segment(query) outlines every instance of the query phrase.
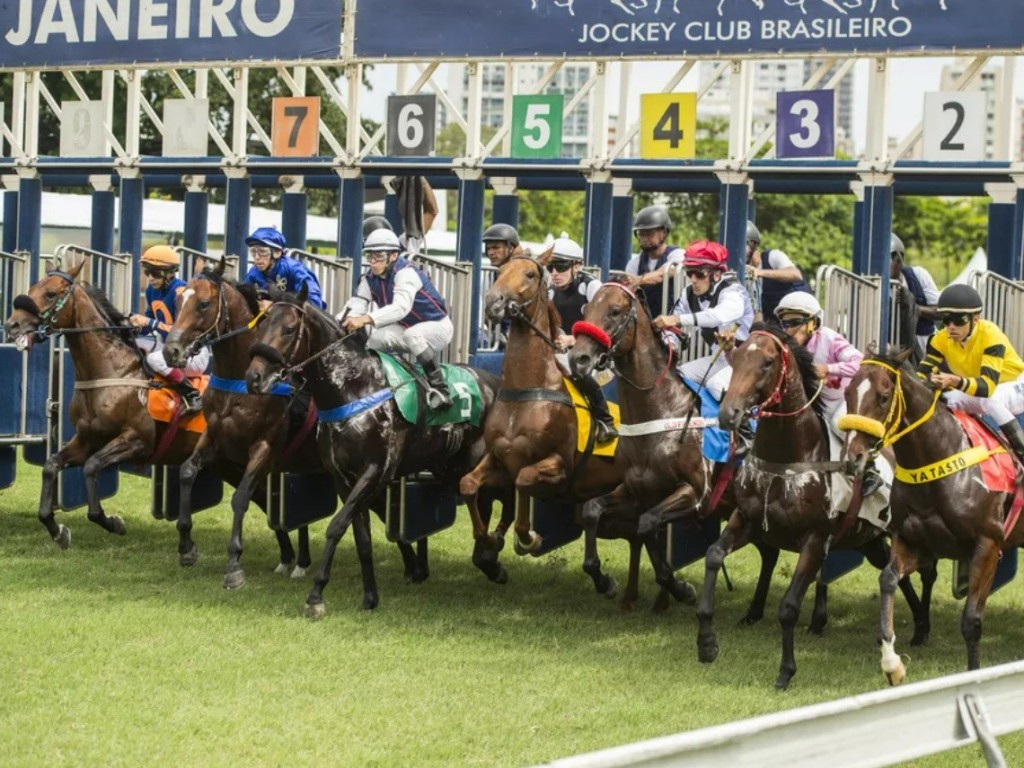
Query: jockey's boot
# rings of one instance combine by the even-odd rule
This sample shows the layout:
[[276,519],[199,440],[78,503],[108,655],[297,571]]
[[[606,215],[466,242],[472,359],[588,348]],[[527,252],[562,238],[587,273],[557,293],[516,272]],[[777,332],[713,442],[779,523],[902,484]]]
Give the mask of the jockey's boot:
[[186,377],[181,369],[172,369],[170,373],[165,377],[171,384],[173,388],[182,398],[182,416],[186,417],[199,412],[202,410],[202,396],[200,391],[194,387]]
[[748,454],[753,444],[754,436],[754,432],[749,418],[744,417],[734,434],[735,438],[735,444],[731,458],[736,460],[741,459]]
[[573,378],[574,382],[587,401],[590,407],[591,414],[595,422],[595,439],[597,443],[610,442],[618,437],[618,433],[615,427],[613,419],[609,411],[606,399],[602,389],[597,381],[591,375],[580,378]]
[[1024,430],[1015,417],[1014,419],[999,427],[1006,438],[1014,452],[1021,461],[1024,462]]
[[436,360],[435,355],[430,349],[417,355],[417,360],[423,368],[430,386],[426,394],[427,405],[433,410],[440,411],[448,409],[453,405],[442,370]]
[[865,498],[880,489],[884,485],[884,481],[874,464],[872,463],[867,466],[862,480],[861,491],[861,497]]

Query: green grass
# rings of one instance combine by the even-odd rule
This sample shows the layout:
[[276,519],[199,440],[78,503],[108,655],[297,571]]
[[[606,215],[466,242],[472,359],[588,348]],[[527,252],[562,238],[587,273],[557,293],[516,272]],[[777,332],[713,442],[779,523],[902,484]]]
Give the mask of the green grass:
[[[756,553],[744,551],[726,561],[738,590],[729,594],[720,582],[717,625],[722,653],[710,667],[696,661],[694,609],[675,606],[663,616],[649,614],[654,579],[645,563],[639,609],[629,615],[595,594],[580,568],[583,547],[578,542],[540,559],[517,559],[508,547],[503,554],[511,582],[492,586],[469,562],[471,538],[467,519],[431,541],[431,579],[423,585],[405,585],[397,551],[374,522],[375,551],[381,603],[375,612],[362,611],[358,568],[350,536],[339,547],[324,620],[313,624],[301,617],[308,584],[272,574],[277,547],[255,507],[245,524],[247,587],[235,593],[221,589],[230,516],[226,505],[197,515],[194,533],[202,558],[190,571],[178,567],[174,525],[149,518],[147,481],[122,475],[121,492],[105,508],[126,518],[128,537],[110,537],[77,511],[58,515],[74,531],[73,549],[59,552],[37,521],[38,469],[21,464],[16,487],[0,492],[0,691],[0,761],[5,765],[170,765],[519,766],[883,688],[876,645],[877,573],[865,567],[833,588],[830,625],[824,639],[798,634],[796,676],[788,693],[773,691],[780,650],[775,612],[795,559],[785,555],[772,587],[768,619],[753,628],[737,628],[755,578]],[[917,681],[963,670],[965,662],[958,618],[962,605],[949,597],[949,567],[943,564],[934,604],[932,641],[926,649],[909,649],[908,613],[900,605],[897,651],[912,654],[908,673]],[[1024,598],[1019,579],[990,600],[982,654],[987,665],[1019,659],[1024,632],[1018,620]],[[979,748],[975,747],[913,763],[919,766],[983,765]],[[608,541],[601,553],[622,582],[626,545]],[[1000,739],[1010,765],[1024,763],[1024,739],[1018,734]],[[314,562],[321,554],[323,522],[314,530]],[[692,582],[703,577],[701,565],[683,571]]]

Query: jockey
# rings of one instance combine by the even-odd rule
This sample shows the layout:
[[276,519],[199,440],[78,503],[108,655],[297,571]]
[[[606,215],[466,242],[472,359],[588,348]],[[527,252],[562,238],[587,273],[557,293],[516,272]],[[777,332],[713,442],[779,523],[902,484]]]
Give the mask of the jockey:
[[[601,281],[581,271],[584,259],[582,248],[564,233],[553,244],[551,257],[547,265],[550,273],[549,297],[558,311],[562,322],[556,344],[563,353],[574,345],[576,338],[569,332],[577,322],[583,321],[584,309],[602,285]],[[601,386],[591,374],[584,377],[572,377],[573,382],[584,396],[589,404],[596,424],[596,442],[601,443],[611,441],[618,436]],[[570,370],[564,355],[558,355],[563,369]]]
[[[251,283],[264,290],[271,286],[283,291],[297,292],[304,283],[308,290],[308,301],[322,310],[326,307],[317,278],[302,262],[285,254],[287,246],[284,235],[273,227],[262,227],[257,229],[245,240],[253,265],[248,271],[245,277],[245,282]],[[267,300],[261,300],[260,304],[263,309],[270,304]]]
[[748,219],[746,233],[746,262],[748,274],[754,278],[761,280],[761,307],[757,308],[761,311],[762,317],[769,321],[776,316],[776,308],[783,297],[793,292],[811,293],[800,271],[784,251],[769,248],[761,249],[761,235],[755,224]]
[[[922,350],[927,350],[928,340],[936,330],[936,322],[939,314],[936,307],[939,297],[939,292],[933,278],[925,268],[918,266],[906,266],[904,244],[896,234],[892,233],[891,244],[890,279],[900,283],[900,294],[904,290],[909,291],[918,309],[915,333]],[[903,299],[902,295],[896,298]]]
[[400,254],[400,242],[394,232],[382,228],[370,233],[364,244],[364,253],[369,269],[362,277],[355,293],[349,300],[338,318],[346,331],[353,332],[368,325],[372,327],[367,345],[370,349],[411,353],[422,366],[431,388],[427,393],[427,403],[433,410],[446,410],[452,403],[439,361],[440,354],[453,338],[454,328],[447,312],[446,304],[425,272]]
[[515,254],[521,252],[520,238],[516,229],[508,224],[496,223],[483,232],[483,238],[485,254],[490,261],[492,267],[499,269]]
[[[988,415],[994,420],[1019,458],[1024,462],[1024,431],[1016,417],[1024,412],[1024,364],[1007,337],[994,322],[980,318],[983,302],[977,291],[966,285],[951,285],[941,292],[937,308],[942,328],[930,338],[925,359],[918,365],[918,375],[947,391],[945,397],[949,405],[977,416]],[[943,363],[949,372],[942,372]]]
[[[683,260],[683,249],[673,245],[667,244],[666,240],[672,228],[672,222],[666,210],[659,206],[649,206],[640,210],[636,215],[633,222],[633,230],[640,247],[640,253],[632,257],[626,268],[630,288],[635,290],[639,287],[644,294],[650,314],[655,317],[661,310],[663,295],[663,277],[665,269]],[[669,282],[669,296],[674,295],[671,282]]]
[[176,317],[177,298],[187,284],[175,275],[180,267],[180,255],[168,245],[158,245],[147,249],[140,260],[148,284],[145,293],[147,308],[144,315],[132,314],[129,319],[132,326],[141,329],[152,338],[152,346],[146,345],[150,350],[146,356],[147,365],[156,373],[165,378],[182,397],[184,416],[202,410],[201,393],[192,385],[187,377],[199,377],[206,371],[210,358],[210,347],[204,347],[186,361],[185,369],[171,368],[165,361],[162,350],[164,341]]
[[379,215],[373,215],[364,219],[362,230],[362,236],[364,244],[369,235],[374,231],[381,229],[386,229],[394,232],[393,227],[390,222],[386,217]]

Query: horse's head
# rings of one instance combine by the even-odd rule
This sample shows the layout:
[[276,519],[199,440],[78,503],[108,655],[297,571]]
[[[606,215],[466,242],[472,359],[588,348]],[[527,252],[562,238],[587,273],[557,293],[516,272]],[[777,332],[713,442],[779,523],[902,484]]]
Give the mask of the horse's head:
[[74,304],[71,300],[75,291],[77,278],[88,261],[87,257],[67,271],[56,269],[49,270],[44,277],[32,286],[27,293],[13,298],[13,311],[4,324],[4,330],[7,338],[12,339],[20,350],[27,350],[38,337],[43,337],[53,329],[70,327],[73,323]]
[[245,377],[249,393],[266,395],[283,376],[286,368],[311,356],[311,337],[307,313],[315,311],[313,307],[307,305],[308,289],[304,283],[296,296],[274,302],[266,312],[264,321],[260,324],[256,340],[250,348],[251,361]]
[[535,304],[546,300],[547,286],[544,278],[545,266],[551,254],[549,250],[539,257],[522,254],[513,255],[501,268],[492,286],[486,294],[484,307],[487,318],[490,322],[499,323],[508,315],[515,316],[523,313]]
[[639,320],[650,322],[646,312],[642,309],[636,295],[628,288],[620,283],[608,282],[600,288],[585,308],[584,321],[576,324],[572,330],[576,340],[569,354],[569,363],[573,373],[579,376],[589,375],[594,369],[607,367],[612,358],[629,354],[634,349]]
[[194,347],[198,347],[227,330],[228,315],[222,280],[225,264],[223,257],[219,261],[194,277],[179,294],[177,317],[168,334],[163,350],[165,360],[171,367],[183,367]]

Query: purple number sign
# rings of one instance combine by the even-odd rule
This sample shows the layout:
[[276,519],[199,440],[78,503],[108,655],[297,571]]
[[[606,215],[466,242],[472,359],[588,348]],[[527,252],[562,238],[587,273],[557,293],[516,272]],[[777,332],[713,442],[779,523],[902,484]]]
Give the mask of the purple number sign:
[[777,123],[776,156],[780,159],[813,158],[833,158],[835,154],[835,96],[832,90],[781,92],[777,93]]

